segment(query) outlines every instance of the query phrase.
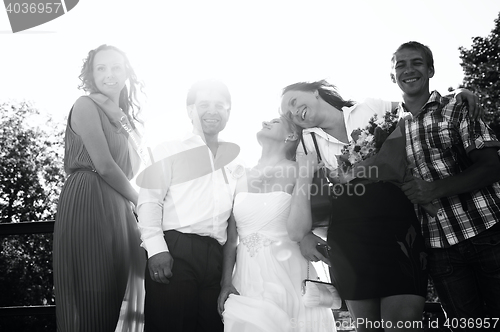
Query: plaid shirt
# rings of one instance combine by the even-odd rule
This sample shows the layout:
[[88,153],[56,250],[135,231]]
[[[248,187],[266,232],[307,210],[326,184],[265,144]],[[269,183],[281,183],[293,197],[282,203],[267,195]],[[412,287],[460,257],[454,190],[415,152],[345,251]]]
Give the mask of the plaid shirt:
[[[487,147],[500,148],[500,143],[489,128],[483,121],[470,121],[467,108],[456,104],[456,100],[446,97],[441,97],[438,91],[433,91],[427,103],[415,116],[405,110],[402,102],[399,106],[400,115],[405,118],[406,140],[406,150],[408,158],[414,177],[430,182],[456,175],[465,169],[472,161],[465,155],[472,150]],[[420,206],[416,207],[417,214],[421,222],[423,235],[428,248],[445,248],[472,237],[492,226],[500,219],[500,186],[498,182],[481,189],[468,193],[437,199],[432,202],[440,208],[435,218],[427,214]]]

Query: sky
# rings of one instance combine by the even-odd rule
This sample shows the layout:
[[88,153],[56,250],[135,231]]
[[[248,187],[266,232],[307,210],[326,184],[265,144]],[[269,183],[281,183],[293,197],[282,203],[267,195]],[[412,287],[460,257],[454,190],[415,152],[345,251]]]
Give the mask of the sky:
[[80,69],[88,51],[102,44],[115,45],[126,52],[138,76],[145,84],[146,97],[143,108],[149,144],[153,146],[161,141],[180,137],[191,129],[185,108],[186,91],[193,82],[206,78],[220,78],[229,86],[233,101],[229,122],[220,137],[241,146],[241,157],[249,167],[256,164],[261,153],[255,136],[263,121],[277,117],[281,88],[293,82],[326,79],[336,85],[343,98],[359,101],[371,97],[395,101],[400,100],[399,89],[390,80],[390,57],[400,44],[414,39],[430,47],[434,54],[436,72],[430,87],[446,94],[448,87],[456,87],[462,83],[463,76],[458,47],[470,48],[474,36],[486,37],[492,30],[500,9],[500,0],[301,0],[255,0],[251,1],[171,0],[156,1],[108,0],[80,0],[76,7],[61,17],[23,32],[12,34],[6,11],[0,9],[0,101],[30,99],[41,111],[52,115],[56,120],[63,121],[75,100],[85,92],[78,89]]

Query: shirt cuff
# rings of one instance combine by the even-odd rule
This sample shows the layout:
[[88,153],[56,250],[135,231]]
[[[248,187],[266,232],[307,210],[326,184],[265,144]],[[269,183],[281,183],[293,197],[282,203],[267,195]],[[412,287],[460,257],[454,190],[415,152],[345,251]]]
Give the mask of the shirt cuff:
[[146,249],[148,257],[148,259],[153,256],[159,253],[164,252],[168,252],[169,250],[168,246],[163,236],[155,236],[143,242],[142,246]]
[[500,142],[495,140],[484,141],[480,139],[476,139],[474,143],[468,146],[467,146],[465,150],[467,154],[476,149],[479,150],[485,148],[496,148],[500,151]]

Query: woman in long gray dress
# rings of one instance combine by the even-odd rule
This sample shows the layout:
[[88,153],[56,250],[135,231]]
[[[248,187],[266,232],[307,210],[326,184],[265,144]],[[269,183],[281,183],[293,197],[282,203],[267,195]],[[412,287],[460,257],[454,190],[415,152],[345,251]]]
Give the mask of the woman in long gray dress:
[[[82,89],[91,94],[77,99],[69,114],[65,137],[65,170],[68,175],[59,200],[54,232],[53,258],[57,321],[58,331],[82,332],[114,331],[124,329],[130,331],[142,329],[141,319],[143,307],[142,279],[145,263],[133,209],[139,195],[129,182],[137,170],[140,160],[134,148],[137,113],[140,109],[136,100],[137,88],[141,86],[124,52],[113,46],[102,45],[96,49],[90,51],[83,65],[80,77]],[[126,84],[128,80],[130,88],[130,94]]]

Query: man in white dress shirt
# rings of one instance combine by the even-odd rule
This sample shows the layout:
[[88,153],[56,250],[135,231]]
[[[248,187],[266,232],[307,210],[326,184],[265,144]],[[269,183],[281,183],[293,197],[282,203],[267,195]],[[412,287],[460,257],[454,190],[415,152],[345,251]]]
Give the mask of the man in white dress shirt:
[[155,331],[223,331],[223,325],[217,310],[217,298],[219,293],[222,268],[222,246],[226,241],[227,221],[231,213],[236,179],[232,174],[234,161],[239,151],[238,145],[219,141],[218,135],[225,127],[230,114],[231,98],[226,85],[219,81],[207,80],[195,83],[188,92],[187,101],[188,114],[193,124],[193,133],[179,141],[162,143],[153,154],[155,162],[137,181],[141,187],[138,203],[138,216],[141,233],[142,245],[147,251],[148,257],[145,280],[146,293],[145,306],[145,331]]

